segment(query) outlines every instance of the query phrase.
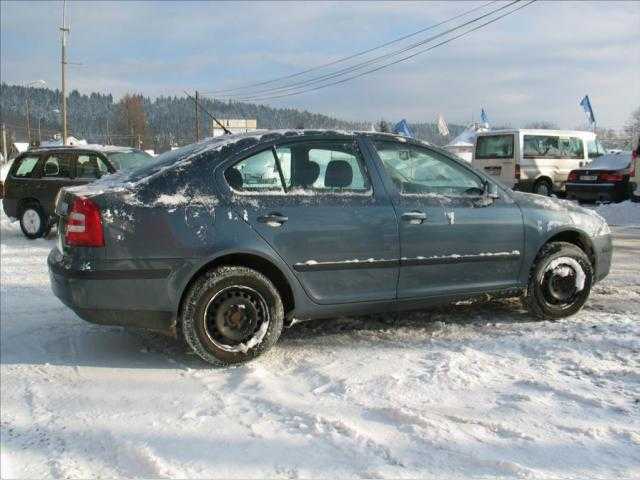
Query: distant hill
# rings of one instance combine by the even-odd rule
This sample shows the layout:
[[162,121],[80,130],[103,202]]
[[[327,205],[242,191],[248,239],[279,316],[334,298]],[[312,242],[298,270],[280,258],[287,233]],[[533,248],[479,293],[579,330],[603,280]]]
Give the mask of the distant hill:
[[[371,128],[372,121],[350,122],[328,116],[290,108],[278,108],[248,103],[232,103],[203,98],[202,103],[207,110],[220,118],[256,118],[259,128],[273,129],[280,128],[329,128],[353,130],[367,130]],[[134,140],[129,133],[116,130],[118,109],[111,94],[92,93],[88,95],[74,90],[68,96],[68,121],[70,134],[78,138],[84,138],[91,142],[106,143],[108,132],[110,143],[131,145]],[[192,100],[186,97],[169,97],[161,96],[154,99],[143,97],[144,108],[147,124],[144,147],[164,151],[172,144],[183,145],[194,141],[194,105]],[[46,88],[33,88],[29,90],[32,139],[38,139],[38,123],[43,141],[60,131],[60,91]],[[0,88],[0,121],[6,124],[10,138],[8,141],[24,141],[27,137],[26,129],[27,89],[23,86],[1,83]],[[449,125],[451,136],[446,139],[438,135],[435,123],[425,123],[410,124],[418,138],[437,144],[445,143],[463,130],[463,126]],[[206,113],[201,112],[201,136],[208,135],[211,122]],[[400,119],[385,118],[390,125]]]

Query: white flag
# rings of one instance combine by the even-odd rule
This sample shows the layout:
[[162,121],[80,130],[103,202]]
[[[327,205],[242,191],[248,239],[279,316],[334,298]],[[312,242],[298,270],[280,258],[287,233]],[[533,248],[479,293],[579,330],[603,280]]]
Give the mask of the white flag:
[[441,114],[439,114],[438,117],[437,121],[437,125],[439,133],[443,136],[448,136],[449,132],[447,124],[445,120]]

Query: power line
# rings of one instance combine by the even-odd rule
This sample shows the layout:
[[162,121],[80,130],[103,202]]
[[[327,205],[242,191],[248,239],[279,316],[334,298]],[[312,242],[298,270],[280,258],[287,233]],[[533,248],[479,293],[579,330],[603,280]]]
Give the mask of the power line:
[[423,49],[394,61],[382,65],[348,77],[332,82],[323,84],[312,88],[304,88],[294,92],[262,97],[249,97],[238,99],[241,101],[261,101],[282,98],[297,95],[322,89],[327,87],[341,84],[346,82],[381,70],[410,59],[453,41],[469,34],[499,20],[528,6],[538,0],[530,0],[529,2],[486,22],[472,28],[468,30],[427,48]]
[[484,8],[499,1],[500,0],[492,0],[482,5],[474,8],[430,26],[379,45],[336,60],[295,73],[280,77],[275,78],[265,81],[242,85],[234,88],[215,90],[201,93],[205,95],[221,96],[220,94],[242,90],[253,87],[263,86],[296,77],[334,65],[350,60],[374,51],[378,50],[436,28],[440,26]]
[[242,98],[244,100],[251,100],[259,97],[264,94],[284,93],[288,91],[340,77],[344,75],[364,68],[377,63],[427,44],[436,39],[477,22],[498,12],[508,8],[522,0],[515,0],[509,3],[464,23],[422,40],[394,51],[386,53],[363,62],[314,78],[291,83],[280,87],[269,88],[245,94]]

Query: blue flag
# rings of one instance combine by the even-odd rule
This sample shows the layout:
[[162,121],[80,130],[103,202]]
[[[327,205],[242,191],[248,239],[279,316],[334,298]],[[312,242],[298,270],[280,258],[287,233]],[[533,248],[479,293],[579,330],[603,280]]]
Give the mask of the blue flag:
[[595,124],[596,121],[589,97],[586,94],[582,99],[579,104],[583,109],[587,115],[588,119],[591,124]]
[[414,138],[414,134],[405,119],[402,119],[401,121],[397,123],[394,127],[393,132],[394,133],[402,135],[406,137]]
[[481,121],[488,124],[489,123],[487,114],[486,113],[483,107],[481,110]]

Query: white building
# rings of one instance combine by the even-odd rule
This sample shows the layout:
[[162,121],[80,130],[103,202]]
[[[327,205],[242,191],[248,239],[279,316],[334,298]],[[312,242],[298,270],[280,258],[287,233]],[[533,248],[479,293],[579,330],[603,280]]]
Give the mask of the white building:
[[[250,132],[257,130],[257,119],[218,119],[220,123],[226,127],[233,134]],[[225,132],[216,122],[212,120],[212,136],[215,137],[220,136],[225,134]]]

